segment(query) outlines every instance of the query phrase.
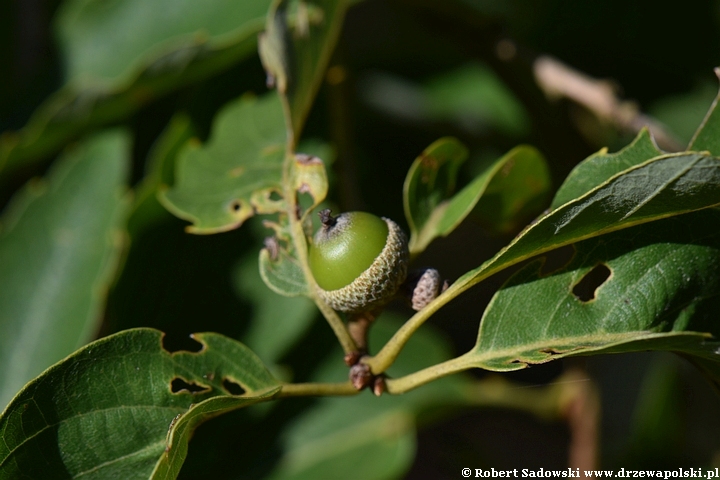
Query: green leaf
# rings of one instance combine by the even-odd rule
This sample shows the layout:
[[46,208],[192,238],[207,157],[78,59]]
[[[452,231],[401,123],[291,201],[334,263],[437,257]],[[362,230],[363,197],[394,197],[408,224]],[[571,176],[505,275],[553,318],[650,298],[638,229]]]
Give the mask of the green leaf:
[[193,233],[215,233],[236,228],[255,213],[272,213],[284,209],[284,201],[273,198],[282,194],[282,171],[286,144],[282,107],[278,96],[273,93],[258,98],[244,97],[226,106],[214,122],[211,137],[205,145],[189,144],[178,154],[175,185],[161,195],[161,201],[175,215],[193,223],[187,230]]
[[[192,337],[203,345],[199,352],[179,351],[172,354],[163,349],[161,332],[149,329],[136,329],[121,332],[88,345],[54,366],[26,386],[14,399],[0,418],[0,478],[61,478],[68,477],[99,478],[174,478],[185,457],[189,437],[200,422],[215,415],[272,397],[279,389],[277,382],[252,352],[240,343],[217,334],[199,334]],[[245,389],[244,396],[230,396],[227,390],[228,381]]]
[[250,255],[244,259],[235,272],[235,283],[241,295],[253,305],[253,318],[249,328],[241,339],[268,365],[277,363],[287,350],[308,327],[317,314],[317,309],[312,301],[305,297],[294,297],[280,296],[274,291],[269,289],[260,277],[256,255]]
[[107,290],[115,275],[124,241],[123,229],[129,205],[125,184],[129,166],[130,138],[125,132],[113,131],[97,135],[67,151],[45,179],[32,181],[15,197],[2,218],[2,232],[0,238],[0,369],[0,406],[4,406],[24,384],[50,366],[90,340],[97,330]]
[[174,176],[173,172],[177,155],[182,148],[195,134],[193,125],[189,117],[182,114],[174,116],[160,136],[156,141],[148,154],[145,177],[137,188],[131,215],[128,221],[128,232],[132,238],[136,238],[147,228],[169,215],[168,211],[161,205],[158,199],[158,194],[163,185],[172,184]]
[[127,118],[148,103],[179,88],[202,80],[218,73],[255,53],[257,35],[262,29],[270,0],[213,0],[209,2],[178,1],[170,5],[160,0],[126,0],[109,3],[95,0],[75,0],[64,3],[57,17],[58,36],[67,66],[68,83],[39,107],[23,130],[4,134],[0,142],[0,169],[14,167],[37,160],[61,148],[64,144],[88,130]]
[[522,104],[490,67],[478,62],[464,65],[454,70],[435,76],[424,85],[419,93],[425,97],[426,109],[425,115],[428,120],[438,122],[456,122],[466,129],[476,134],[491,127],[497,129],[507,135],[519,136],[528,134],[530,130],[529,117]]
[[674,136],[683,144],[688,145],[708,112],[708,105],[712,104],[718,93],[718,88],[715,82],[705,80],[694,86],[692,90],[662,97],[648,106],[647,113],[667,127]]
[[[438,216],[437,210],[444,211],[446,202],[454,193],[459,169],[463,162],[467,159],[468,151],[466,147],[456,139],[447,136],[436,141],[424,150],[415,160],[409,170],[404,183],[403,194],[405,214],[410,228],[411,236],[410,243],[412,251],[422,251],[437,234],[433,235],[432,228],[437,221],[433,219]],[[420,240],[424,237],[432,237],[424,241]]]
[[702,153],[685,152],[657,157],[617,174],[579,198],[565,204],[546,215],[530,226],[494,257],[479,267],[463,275],[442,295],[446,298],[452,298],[492,274],[531,257],[572,243],[636,225],[706,208],[720,204],[720,160]]
[[608,154],[606,148],[586,159],[573,169],[557,192],[551,206],[551,211],[568,202],[580,197],[618,173],[655,157],[662,155],[662,153],[655,144],[648,130],[644,128],[631,144],[616,153]]
[[121,81],[153,60],[165,57],[172,51],[177,56],[179,51],[198,44],[205,44],[205,48],[237,42],[239,37],[246,37],[257,31],[257,20],[263,17],[269,6],[269,0],[249,0],[242,2],[227,0],[211,0],[202,4],[186,0],[176,1],[170,6],[158,0],[125,0],[106,4],[93,0],[71,0],[63,4],[56,18],[58,38],[66,60],[68,80],[81,79],[90,79],[107,83]]
[[588,354],[650,350],[677,350],[720,362],[716,343],[706,343],[710,334],[720,334],[716,313],[720,307],[720,233],[716,226],[720,220],[720,210],[710,209],[674,217],[577,243],[574,256],[568,265],[552,273],[542,273],[542,262],[533,262],[516,273],[493,298],[482,319],[476,346],[465,358],[474,366],[494,370],[513,370],[567,356]]
[[687,386],[683,384],[682,360],[668,356],[661,356],[653,359],[643,379],[638,398],[633,410],[631,429],[626,450],[630,459],[636,464],[658,464],[670,459],[680,462],[687,453],[684,451],[687,444],[683,434],[685,428],[683,420],[688,409],[683,392]]
[[550,174],[547,163],[540,152],[531,147],[521,146],[513,150],[500,159],[489,183],[480,197],[473,211],[473,216],[479,220],[485,227],[497,232],[505,234],[516,231],[530,219],[542,211],[545,206],[550,192],[551,182]]
[[[325,398],[286,429],[282,441],[286,450],[270,479],[305,479],[332,478],[339,470],[348,479],[389,479],[401,477],[412,464],[415,450],[415,419],[419,413],[435,406],[462,402],[463,387],[468,385],[467,378],[459,376],[445,378],[402,396],[384,395],[376,399],[367,392],[348,398]],[[449,349],[438,332],[423,329],[414,335],[389,372],[393,376],[400,376],[443,361],[451,357]],[[383,344],[401,324],[401,317],[384,313],[377,321],[370,333],[370,345],[376,347]],[[345,381],[349,371],[342,361],[342,351],[335,351],[316,377],[317,381]]]
[[[713,102],[707,114],[691,140],[687,150],[702,151],[708,151],[715,155],[720,155],[720,141],[719,137],[720,129],[720,110],[718,110],[718,99],[720,99],[720,92]],[[720,80],[720,68],[716,68],[715,72]]]
[[[406,215],[411,229],[410,250],[413,255],[420,254],[436,237],[449,235],[473,210],[498,209],[498,211],[485,211],[481,214],[492,224],[504,227],[513,220],[513,216],[522,212],[524,207],[531,203],[549,187],[549,177],[544,159],[536,149],[528,146],[516,147],[498,160],[457,194],[453,195],[459,165],[467,154],[467,150],[456,139],[444,138],[432,144],[416,159],[409,171],[404,184],[404,198]],[[478,205],[486,192],[489,196],[484,204]],[[524,187],[519,190],[514,189],[519,185]],[[507,187],[514,191],[506,192]]]
[[281,246],[277,250],[277,256],[273,257],[269,249],[265,248],[260,251],[259,260],[260,275],[267,286],[276,293],[285,296],[292,297],[308,294],[309,288],[302,268],[296,256],[285,248]]
[[303,125],[312,105],[338,38],[348,4],[347,0],[316,0],[312,2],[294,1],[289,9],[287,0],[279,0],[274,3],[268,14],[266,30],[260,37],[260,55],[269,76],[274,78],[279,92],[287,98],[289,113],[289,124],[293,137],[290,143],[294,146],[300,137]]

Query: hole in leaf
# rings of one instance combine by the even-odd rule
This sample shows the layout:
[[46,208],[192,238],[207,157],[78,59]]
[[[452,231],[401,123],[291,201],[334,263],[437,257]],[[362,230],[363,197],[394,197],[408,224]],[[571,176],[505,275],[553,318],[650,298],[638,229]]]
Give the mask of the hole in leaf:
[[179,351],[186,351],[194,353],[197,353],[203,350],[204,346],[203,344],[193,339],[191,335],[180,335],[166,334],[163,336],[162,343],[163,347],[167,352],[172,353]]
[[193,382],[188,382],[181,378],[177,377],[171,381],[171,391],[176,394],[184,392],[187,392],[192,394],[196,394],[210,391],[210,388],[205,386],[199,385]]
[[240,211],[240,210],[242,206],[239,200],[235,200],[230,203],[230,207],[229,207],[231,211],[236,212]]
[[272,201],[279,201],[283,199],[282,195],[278,192],[274,190],[269,194],[268,199]]
[[225,378],[222,383],[223,387],[226,391],[232,395],[242,395],[247,391],[237,383],[233,381],[228,378]]
[[573,294],[582,302],[588,302],[594,299],[597,290],[601,285],[605,283],[612,273],[610,269],[605,264],[598,264],[581,279],[572,289]]
[[568,245],[551,251],[547,253],[539,274],[541,277],[545,277],[566,267],[574,258],[576,251],[574,245]]

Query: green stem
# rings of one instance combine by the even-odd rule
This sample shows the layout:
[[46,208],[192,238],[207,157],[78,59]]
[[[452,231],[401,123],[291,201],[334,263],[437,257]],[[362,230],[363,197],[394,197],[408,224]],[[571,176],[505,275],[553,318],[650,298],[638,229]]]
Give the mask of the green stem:
[[[286,123],[288,139],[283,175],[284,195],[288,207],[286,213],[290,227],[290,231],[299,262],[309,289],[308,295],[316,304],[329,324],[346,354],[356,352],[358,348],[353,340],[339,315],[315,294],[315,281],[309,266],[307,254],[307,244],[301,218],[297,216],[299,206],[297,202],[297,193],[293,187],[291,179],[292,175],[293,164],[296,160],[294,149],[293,132],[291,124]],[[290,111],[287,97],[281,96],[286,119],[290,118]]]
[[474,366],[466,354],[399,378],[386,380],[387,392],[391,394],[402,394],[439,378],[455,373],[472,368]]
[[313,293],[312,298],[332,329],[346,354],[353,353],[358,351],[358,347],[354,341],[344,323],[335,310],[334,310],[321,299]]
[[438,310],[457,295],[452,285],[451,287],[420,311],[418,312],[405,323],[382,348],[375,356],[364,358],[363,362],[370,366],[372,372],[377,375],[387,370],[394,362],[404,346],[418,328]]
[[344,383],[309,383],[287,384],[283,384],[277,398],[304,396],[349,396],[358,394],[359,392],[349,381]]

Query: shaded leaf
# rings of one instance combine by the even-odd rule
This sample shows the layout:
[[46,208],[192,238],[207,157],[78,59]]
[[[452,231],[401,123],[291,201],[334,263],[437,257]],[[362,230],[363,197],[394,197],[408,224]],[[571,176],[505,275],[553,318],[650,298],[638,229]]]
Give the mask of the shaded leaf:
[[454,121],[467,130],[476,134],[491,127],[497,129],[505,134],[519,136],[528,134],[530,130],[529,117],[522,104],[489,66],[482,63],[469,63],[454,70],[434,77],[423,86],[422,91],[427,103],[427,116],[434,121]]
[[285,209],[285,204],[281,198],[282,190],[282,171],[285,152],[285,134],[282,109],[278,96],[274,93],[257,98],[244,97],[226,106],[214,122],[211,138],[205,145],[189,144],[178,155],[175,185],[160,196],[163,204],[174,214],[193,223],[187,230],[193,233],[214,233],[236,228],[255,213],[272,213]]
[[[679,216],[577,243],[574,257],[568,265],[548,275],[541,272],[542,262],[533,262],[516,273],[493,298],[483,317],[476,346],[465,358],[475,366],[493,370],[510,370],[567,356],[593,353],[647,350],[676,350],[720,361],[720,353],[710,353],[718,344],[707,343],[709,333],[720,334],[716,313],[720,305],[720,234],[717,228],[720,212],[711,209]],[[600,268],[607,271],[604,275],[594,276]]]
[[473,136],[490,134],[495,130],[507,136],[515,136],[526,135],[530,129],[529,117],[524,107],[514,94],[488,66],[480,62],[472,62],[449,71],[440,73],[421,83],[417,83],[407,78],[386,72],[374,72],[362,73],[358,80],[359,85],[358,92],[363,100],[375,109],[402,120],[424,125],[440,122],[451,125]]
[[718,92],[717,82],[705,81],[696,85],[692,90],[672,95],[664,96],[649,105],[647,113],[667,127],[674,136],[684,145],[688,145],[708,111],[708,105],[712,104]]
[[[82,476],[86,478],[149,478],[153,470],[157,478],[173,478],[184,460],[189,434],[204,419],[272,396],[280,387],[255,355],[240,343],[217,334],[207,333],[193,336],[203,346],[199,352],[179,351],[172,354],[162,348],[162,333],[148,328],[122,331],[88,345],[54,366],[26,386],[14,399],[0,418],[0,477],[63,478]],[[227,390],[228,380],[245,390],[244,397],[230,396]]]
[[241,339],[267,364],[277,363],[280,359],[317,316],[317,309],[312,301],[304,297],[296,297],[278,296],[277,292],[270,290],[262,280],[258,269],[257,258],[254,254],[243,260],[236,270],[234,277],[237,288],[242,296],[253,305],[254,310],[251,325]]
[[88,130],[126,118],[151,101],[181,87],[207,78],[254,54],[257,35],[262,29],[269,0],[249,0],[241,2],[214,0],[209,4],[188,1],[174,2],[171,8],[164,2],[157,0],[142,1],[131,0],[108,3],[86,0],[65,3],[58,17],[57,30],[68,67],[68,83],[39,107],[22,131],[5,133],[0,141],[0,169],[34,161],[59,149],[64,144]]
[[[405,213],[410,228],[411,236],[410,243],[411,251],[422,251],[436,235],[430,230],[434,225],[433,218],[438,216],[436,211],[443,208],[446,202],[454,194],[459,169],[463,162],[467,159],[468,151],[464,145],[454,138],[448,137],[437,140],[423,151],[415,160],[409,170],[404,183],[403,194]],[[423,241],[422,237],[432,237]]]
[[[462,402],[467,377],[455,376],[442,379],[425,387],[401,396],[384,395],[376,399],[366,392],[351,398],[324,398],[312,409],[299,418],[284,433],[283,443],[286,450],[270,479],[306,479],[329,478],[342,471],[344,477],[355,479],[375,479],[396,478],[404,473],[413,461],[415,449],[415,418],[421,411],[441,404],[448,405]],[[422,329],[414,335],[389,372],[393,376],[405,375],[451,357],[448,347],[437,332]],[[392,314],[383,314],[371,330],[370,345],[375,348],[383,344],[401,324],[401,319]],[[347,379],[347,368],[342,361],[343,353],[337,350],[316,377],[317,381],[343,381]]]
[[553,210],[568,202],[580,197],[618,173],[655,157],[662,155],[647,129],[643,129],[631,144],[616,153],[608,154],[606,148],[586,159],[573,169],[556,193],[550,208]]
[[657,157],[617,174],[583,196],[565,204],[541,218],[527,229],[489,261],[459,278],[442,296],[451,298],[494,273],[533,256],[576,242],[640,224],[709,207],[720,204],[720,160],[701,153],[684,153]]
[[494,172],[490,181],[485,190],[481,195],[473,211],[473,216],[481,222],[483,226],[499,233],[508,233],[516,231],[530,219],[542,211],[545,206],[550,192],[551,183],[550,172],[543,156],[538,151],[531,147],[518,147],[502,157],[496,166],[500,168]]
[[321,83],[331,55],[337,41],[348,5],[348,0],[318,0],[311,2],[278,0],[273,4],[268,15],[266,30],[260,39],[260,54],[269,75],[274,78],[279,92],[287,98],[289,113],[289,123],[292,134],[291,145],[295,145],[300,137],[303,125]]
[[[718,133],[720,130],[720,112],[717,107],[720,94],[718,94],[698,129],[688,145],[688,150],[703,151],[708,151],[715,155],[720,155],[720,139],[718,139]],[[716,76],[720,79],[720,68],[715,69]]]
[[[405,209],[411,229],[410,250],[413,255],[422,252],[433,239],[450,234],[475,208],[501,208],[496,212],[484,212],[482,216],[499,226],[506,224],[530,202],[548,188],[548,174],[544,159],[536,149],[528,146],[519,146],[507,153],[456,194],[452,195],[459,165],[466,153],[465,148],[454,139],[441,139],[430,146],[415,161],[406,178],[404,188]],[[486,192],[491,194],[484,205],[477,205]],[[525,187],[521,190],[514,190],[518,184]],[[505,192],[505,188],[512,188],[513,192]]]
[[284,247],[278,247],[276,256],[274,256],[267,247],[260,251],[259,262],[260,274],[263,280],[268,287],[278,294],[291,297],[295,296],[308,294],[309,288],[302,268],[297,258]]
[[194,128],[189,117],[183,114],[174,116],[160,136],[155,142],[148,155],[145,177],[136,189],[135,199],[131,215],[128,221],[128,232],[132,238],[136,238],[148,227],[168,215],[167,211],[160,203],[157,197],[163,185],[173,184],[175,160],[179,152],[195,134]]
[[129,166],[130,138],[124,132],[114,131],[96,136],[67,151],[45,179],[31,181],[13,200],[3,217],[0,239],[0,344],[0,403],[3,407],[24,384],[47,368],[90,340],[97,330],[107,290],[115,275],[124,239],[122,231],[129,207],[125,184]]
[[269,400],[280,391],[281,386],[274,386],[241,397],[237,396],[220,396],[211,398],[190,407],[186,413],[178,417],[168,433],[167,444],[165,451],[156,465],[150,477],[151,480],[174,479],[178,476],[187,454],[189,441],[195,429],[202,423],[216,416],[263,401]]

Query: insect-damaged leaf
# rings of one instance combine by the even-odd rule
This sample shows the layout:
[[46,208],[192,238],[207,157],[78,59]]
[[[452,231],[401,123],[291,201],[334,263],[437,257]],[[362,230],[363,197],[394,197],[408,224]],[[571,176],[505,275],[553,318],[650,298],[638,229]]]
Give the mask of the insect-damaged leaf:
[[720,204],[720,160],[704,153],[684,152],[654,158],[617,174],[580,197],[563,205],[540,219],[528,228],[494,257],[478,268],[467,273],[460,278],[443,294],[445,298],[451,298],[492,274],[526,259],[559,247],[633,226],[709,207]]
[[279,98],[274,92],[258,98],[244,97],[226,106],[214,122],[211,138],[205,145],[189,144],[178,155],[175,185],[161,196],[162,201],[172,213],[193,223],[187,230],[194,233],[214,233],[239,227],[243,222],[256,213],[272,213],[284,209],[285,204],[281,197],[282,187],[282,172],[286,143],[282,107]]
[[[483,317],[476,346],[466,357],[474,366],[494,370],[511,370],[569,355],[646,350],[677,350],[704,358],[712,358],[716,343],[707,341],[710,335],[720,336],[716,313],[720,307],[720,233],[717,228],[720,212],[710,209],[647,224],[578,243],[570,263],[555,272],[543,273],[542,262],[533,262],[514,275],[494,297]],[[715,362],[720,362],[720,354],[714,353]]]
[[[254,354],[242,344],[218,334],[208,333],[193,336],[203,346],[199,352],[178,351],[172,354],[162,348],[162,333],[148,328],[124,331],[97,341],[79,350],[32,381],[15,397],[0,418],[0,478],[60,478],[64,476],[90,478],[149,478],[154,470],[157,478],[173,478],[184,460],[189,436],[200,422],[215,415],[272,397],[280,387]],[[243,396],[231,396],[227,383],[245,391]]]

